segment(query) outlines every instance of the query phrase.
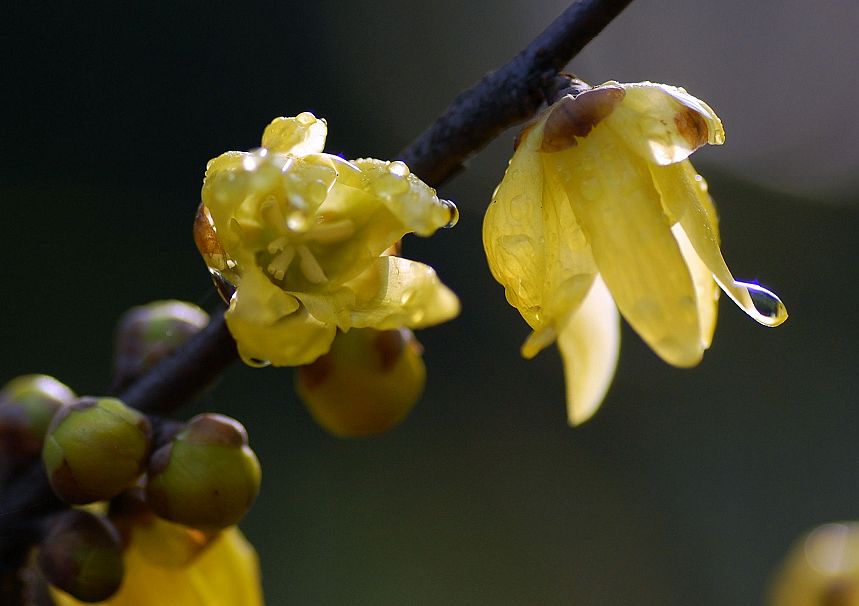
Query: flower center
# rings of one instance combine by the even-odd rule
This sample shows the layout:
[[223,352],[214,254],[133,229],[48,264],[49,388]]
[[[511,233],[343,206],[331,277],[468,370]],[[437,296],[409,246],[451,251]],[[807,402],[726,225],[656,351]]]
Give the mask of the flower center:
[[299,272],[312,284],[322,284],[328,281],[326,274],[311,249],[312,244],[330,245],[346,240],[354,234],[355,228],[353,220],[333,217],[324,214],[310,217],[302,210],[287,202],[288,211],[285,215],[280,203],[274,195],[270,195],[260,204],[259,211],[260,225],[274,232],[275,236],[266,247],[266,251],[270,257],[260,263],[273,281],[282,282],[293,262],[297,259]]

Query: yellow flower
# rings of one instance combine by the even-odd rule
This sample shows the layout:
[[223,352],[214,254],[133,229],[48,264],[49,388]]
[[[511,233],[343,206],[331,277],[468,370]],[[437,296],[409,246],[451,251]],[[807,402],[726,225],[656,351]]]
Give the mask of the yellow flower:
[[696,365],[710,344],[716,320],[719,287],[753,318],[769,327],[782,323],[788,315],[776,295],[757,285],[735,281],[721,256],[716,213],[705,183],[686,158],[704,143],[721,144],[725,140],[721,122],[710,107],[681,88],[647,82],[624,84],[611,81],[591,89],[582,83],[547,109],[521,132],[513,157],[487,211],[482,235],[492,275],[505,287],[506,297],[534,330],[521,349],[527,359],[557,340],[564,362],[569,423],[582,423],[596,411],[608,388],[615,369],[619,347],[618,310],[650,347],[668,363],[684,368]]
[[276,118],[264,131],[261,148],[252,152],[228,152],[209,162],[202,191],[202,216],[212,233],[196,228],[197,242],[209,267],[237,286],[225,318],[246,363],[264,360],[282,366],[308,364],[329,350],[337,328],[368,327],[383,330],[403,327],[420,328],[449,320],[460,311],[457,297],[439,281],[432,267],[384,253],[408,232],[427,237],[453,221],[456,211],[452,203],[438,198],[434,190],[415,177],[403,163],[366,159],[350,161],[322,152],[327,130],[325,122],[306,112],[292,118]]
[[[125,574],[120,590],[111,599],[100,603],[106,606],[147,606],[168,603],[172,606],[261,606],[263,601],[256,553],[236,527],[225,530],[186,565],[178,565],[169,558],[176,553],[174,537],[159,526],[156,531],[134,528],[131,542],[124,554]],[[82,606],[80,602],[61,591],[52,588],[51,593],[57,606]],[[151,555],[160,551],[164,553],[161,561]],[[157,532],[162,539],[158,543],[152,533]]]
[[854,606],[859,603],[859,522],[838,522],[819,526],[798,540],[771,579],[767,603],[771,606]]

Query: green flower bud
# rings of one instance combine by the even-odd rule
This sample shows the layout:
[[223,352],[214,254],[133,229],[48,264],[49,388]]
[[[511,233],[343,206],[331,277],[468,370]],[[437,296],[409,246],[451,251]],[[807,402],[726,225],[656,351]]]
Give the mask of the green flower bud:
[[85,397],[59,411],[51,422],[45,440],[42,457],[50,483],[55,493],[65,501],[74,504],[83,504],[114,497],[131,484],[143,473],[151,444],[151,425],[145,416],[114,398]]
[[121,317],[117,325],[115,341],[115,365],[114,390],[118,391],[135,380],[184,343],[208,324],[209,318],[206,312],[194,304],[176,300],[165,300],[131,308]]
[[299,367],[296,374],[296,391],[313,417],[324,428],[337,437],[357,437],[373,435],[385,432],[403,420],[422,394],[426,378],[426,371],[421,355],[422,349],[411,331],[407,329],[380,331],[369,329],[352,329],[345,333],[338,333],[329,352],[310,365]]
[[24,461],[36,456],[41,452],[44,437],[53,416],[60,408],[73,402],[77,396],[66,385],[47,375],[34,374],[17,377],[5,385],[0,392],[0,454],[5,459],[17,462]]
[[156,516],[145,500],[145,492],[140,488],[135,487],[124,492],[111,501],[108,515],[122,537],[124,546],[133,542],[140,555],[153,565],[168,568],[184,567],[196,559],[211,543],[219,534],[215,531],[199,530],[165,520]]
[[146,500],[158,516],[174,522],[201,529],[220,529],[236,524],[250,508],[259,491],[261,476],[260,464],[249,446],[246,430],[238,421],[219,414],[202,414],[191,419],[186,428],[177,434],[170,443],[158,449],[151,458],[146,489]]
[[54,520],[54,524],[40,547],[37,559],[38,566],[51,584],[83,602],[99,602],[110,598],[118,589],[122,581],[124,570],[119,534],[107,520],[81,510],[71,509],[57,515]]

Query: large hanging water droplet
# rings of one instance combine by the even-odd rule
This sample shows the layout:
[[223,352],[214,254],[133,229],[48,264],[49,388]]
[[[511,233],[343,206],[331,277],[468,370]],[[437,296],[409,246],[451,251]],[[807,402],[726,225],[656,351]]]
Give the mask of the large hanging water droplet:
[[448,229],[454,227],[458,223],[459,219],[459,213],[458,209],[455,204],[451,201],[442,199],[440,201],[447,210],[449,214],[449,219],[447,223],[442,228]]
[[786,308],[778,296],[766,289],[756,284],[750,283],[738,283],[747,289],[756,311],[763,317],[757,319],[768,326],[776,326],[782,323],[787,319],[788,315]]

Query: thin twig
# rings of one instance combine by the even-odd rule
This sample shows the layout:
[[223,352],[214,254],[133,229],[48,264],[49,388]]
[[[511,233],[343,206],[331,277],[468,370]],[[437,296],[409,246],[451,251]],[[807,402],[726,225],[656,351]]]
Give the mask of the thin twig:
[[555,75],[629,4],[632,0],[579,0],[571,5],[521,52],[501,68],[487,75],[479,82],[457,96],[441,116],[408,147],[399,156],[417,176],[432,186],[437,186],[461,169],[466,159],[483,148],[503,131],[532,117],[544,100],[544,88],[550,85]]
[[[554,77],[573,57],[629,4],[632,0],[579,0],[571,5],[544,31],[519,54],[498,70],[489,74],[471,88],[458,95],[444,113],[400,155],[413,172],[431,185],[438,186],[462,168],[464,162],[505,130],[532,117],[543,102],[546,89],[551,87]],[[215,314],[208,327],[120,394],[120,398],[131,406],[148,412],[165,413],[175,409],[198,394],[238,358],[236,346],[225,325],[223,314]],[[51,512],[64,505],[50,491],[42,464],[36,464],[0,490],[0,570],[17,565],[28,543],[33,540],[29,518]]]

